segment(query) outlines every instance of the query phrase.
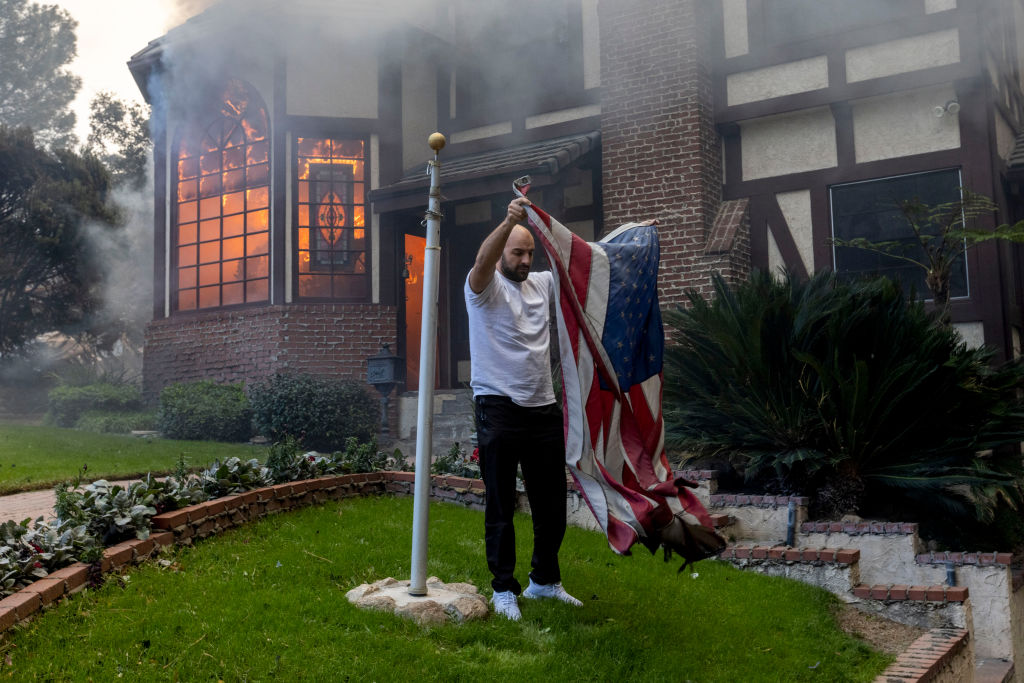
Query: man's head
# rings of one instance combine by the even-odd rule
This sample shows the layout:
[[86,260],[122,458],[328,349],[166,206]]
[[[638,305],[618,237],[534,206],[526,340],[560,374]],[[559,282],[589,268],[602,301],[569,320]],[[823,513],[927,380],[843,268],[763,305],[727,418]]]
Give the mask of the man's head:
[[533,237],[529,230],[523,226],[517,224],[513,228],[507,240],[498,265],[502,274],[509,279],[518,282],[526,281],[529,273],[535,246]]

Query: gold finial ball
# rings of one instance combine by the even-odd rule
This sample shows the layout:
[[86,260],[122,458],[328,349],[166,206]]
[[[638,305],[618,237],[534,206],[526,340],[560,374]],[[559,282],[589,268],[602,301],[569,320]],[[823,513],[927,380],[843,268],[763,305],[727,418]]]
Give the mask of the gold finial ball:
[[428,145],[435,153],[438,152],[446,146],[446,139],[444,135],[438,132],[435,132],[428,137]]

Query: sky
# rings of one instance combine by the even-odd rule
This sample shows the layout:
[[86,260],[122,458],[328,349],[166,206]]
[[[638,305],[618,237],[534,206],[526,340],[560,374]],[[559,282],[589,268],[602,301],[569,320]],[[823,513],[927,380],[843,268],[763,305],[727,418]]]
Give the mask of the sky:
[[131,56],[179,22],[176,18],[178,2],[171,0],[47,0],[67,10],[77,22],[78,57],[68,67],[82,79],[82,87],[73,105],[77,117],[75,131],[83,143],[88,135],[88,103],[96,93],[103,90],[112,91],[121,99],[142,102],[142,97],[126,65]]

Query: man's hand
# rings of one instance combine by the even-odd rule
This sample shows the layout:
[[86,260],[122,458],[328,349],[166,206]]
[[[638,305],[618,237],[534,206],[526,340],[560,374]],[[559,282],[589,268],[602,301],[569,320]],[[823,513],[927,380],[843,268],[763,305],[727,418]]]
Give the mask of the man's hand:
[[474,265],[469,274],[468,279],[471,290],[476,293],[480,293],[493,279],[496,266],[514,225],[526,223],[527,215],[524,207],[533,205],[526,197],[519,197],[512,200],[508,206],[507,215],[497,227],[487,236],[479,249]]
[[508,207],[506,221],[513,225],[518,224],[525,224],[527,219],[527,215],[524,207],[533,205],[526,197],[520,197],[511,201]]

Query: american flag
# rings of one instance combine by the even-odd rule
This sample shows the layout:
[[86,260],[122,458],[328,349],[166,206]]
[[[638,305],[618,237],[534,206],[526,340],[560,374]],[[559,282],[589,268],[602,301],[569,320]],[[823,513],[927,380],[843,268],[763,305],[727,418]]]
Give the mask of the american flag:
[[657,292],[657,280],[660,252],[656,226],[634,223],[623,225],[597,243],[588,243],[535,206],[526,206],[528,218],[551,263],[555,284],[560,352],[566,456],[568,468],[614,551],[627,555],[634,542],[645,543],[652,551],[658,547],[656,530],[668,524],[677,512],[690,523],[712,528],[711,518],[691,490],[677,486],[665,453],[662,411],[662,364],[664,337]]

